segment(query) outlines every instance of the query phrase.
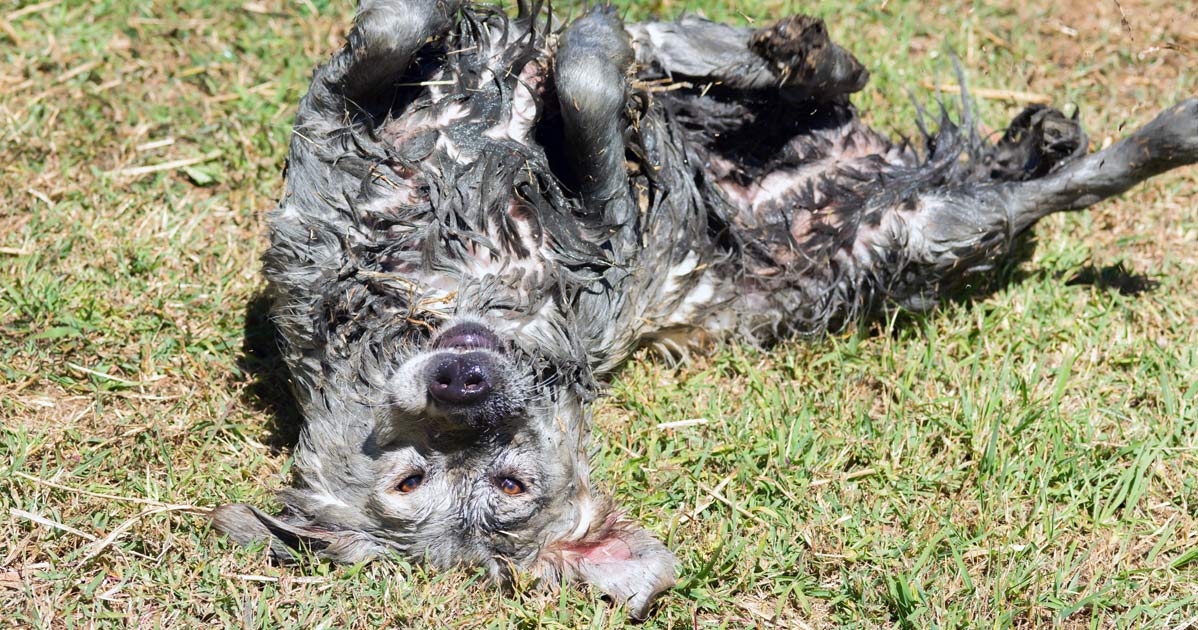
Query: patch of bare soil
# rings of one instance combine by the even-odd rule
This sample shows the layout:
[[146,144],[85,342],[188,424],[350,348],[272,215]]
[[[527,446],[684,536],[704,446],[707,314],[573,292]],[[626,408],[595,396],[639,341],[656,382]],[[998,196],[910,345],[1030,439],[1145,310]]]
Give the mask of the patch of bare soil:
[[1066,82],[1091,83],[1110,90],[1118,104],[1134,112],[1142,105],[1147,106],[1142,92],[1146,87],[1154,96],[1168,94],[1178,83],[1181,73],[1192,65],[1198,46],[1198,4],[1155,0],[1139,1],[1102,0],[1096,3],[1078,0],[1062,0],[1043,9],[1033,10],[1022,3],[1012,3],[1012,9],[1029,24],[1035,23],[1039,32],[1041,49],[1045,60],[1074,72],[1037,77],[1032,84],[1048,91],[1059,91]]

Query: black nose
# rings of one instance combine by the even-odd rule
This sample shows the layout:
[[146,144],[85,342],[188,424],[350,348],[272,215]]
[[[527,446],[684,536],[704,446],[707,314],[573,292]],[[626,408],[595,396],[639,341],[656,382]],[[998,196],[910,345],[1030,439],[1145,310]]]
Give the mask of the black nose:
[[455,405],[473,405],[484,401],[492,390],[491,376],[487,360],[479,352],[449,355],[436,360],[431,367],[428,380],[428,391],[433,398],[440,402]]

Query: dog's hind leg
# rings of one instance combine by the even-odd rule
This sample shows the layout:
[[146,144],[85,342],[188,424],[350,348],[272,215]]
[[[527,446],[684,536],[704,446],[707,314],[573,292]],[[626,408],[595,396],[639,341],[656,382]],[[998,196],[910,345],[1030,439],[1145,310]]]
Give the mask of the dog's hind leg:
[[1175,168],[1198,162],[1198,98],[1190,98],[1162,112],[1146,125],[1107,149],[1069,163],[1063,168],[1045,177],[1024,182],[996,186],[996,190],[1015,215],[1017,229],[1030,224],[1053,212],[1081,209],[1118,194],[1149,178]]
[[972,186],[923,191],[907,198],[891,215],[900,221],[888,222],[907,269],[886,292],[899,301],[918,308],[936,293],[942,280],[950,283],[967,271],[988,268],[1009,249],[1014,237],[1051,213],[1085,208],[1122,192],[1147,179],[1172,169],[1198,162],[1198,99],[1189,99],[1165,111],[1126,138],[1098,153],[1070,160],[1044,177],[1022,181],[995,182]]
[[794,15],[757,30],[721,24],[693,16],[686,16],[676,22],[655,22],[631,24],[628,28],[635,45],[638,65],[646,68],[645,76],[663,75],[694,82],[711,83],[742,90],[779,90],[786,96],[801,99],[827,100],[858,91],[866,85],[869,75],[863,66],[847,51],[831,41],[823,20],[805,15]]
[[627,98],[626,74],[633,58],[628,37],[613,7],[600,5],[569,26],[562,35],[555,59],[554,77],[562,117],[567,159],[580,187],[587,213],[609,225],[632,229],[634,220],[625,163],[624,131],[627,126],[625,113]]

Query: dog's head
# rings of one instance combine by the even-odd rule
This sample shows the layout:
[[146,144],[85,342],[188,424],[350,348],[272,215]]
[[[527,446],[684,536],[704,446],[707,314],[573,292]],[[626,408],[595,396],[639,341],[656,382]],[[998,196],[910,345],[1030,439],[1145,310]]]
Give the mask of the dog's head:
[[244,504],[224,506],[214,513],[215,526],[241,543],[266,542],[275,559],[287,561],[300,551],[339,561],[356,562],[389,552],[422,559],[437,566],[484,565],[495,578],[506,579],[515,571],[528,573],[553,586],[563,580],[589,582],[628,604],[632,616],[643,616],[656,595],[673,584],[675,559],[662,543],[621,515],[608,500],[591,489],[587,456],[587,393],[543,364],[537,365],[517,343],[504,339],[504,328],[474,317],[447,321],[435,335],[405,346],[404,357],[370,391],[385,392],[384,398],[352,404],[315,391],[306,411],[307,423],[295,456],[300,488],[283,491],[284,513],[276,518]]

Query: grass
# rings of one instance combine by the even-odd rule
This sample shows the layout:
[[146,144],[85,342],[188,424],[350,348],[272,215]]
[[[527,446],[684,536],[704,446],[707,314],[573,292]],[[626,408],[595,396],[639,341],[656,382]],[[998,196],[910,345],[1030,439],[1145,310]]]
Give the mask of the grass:
[[[243,500],[270,505],[270,490],[285,482],[294,427],[262,334],[257,255],[264,249],[262,214],[278,197],[290,119],[313,65],[338,44],[352,10],[347,1],[53,1],[0,7],[0,512],[0,625],[19,627],[149,626],[598,628],[622,625],[625,615],[590,592],[569,589],[556,596],[506,596],[467,571],[429,574],[400,561],[278,569],[212,535],[203,516],[187,508]],[[1190,167],[1089,211],[1051,218],[1038,226],[1039,248],[1028,262],[1002,270],[996,289],[947,303],[934,314],[873,323],[844,335],[789,344],[767,352],[731,346],[676,370],[643,357],[626,368],[598,416],[596,474],[638,518],[666,539],[682,560],[680,582],[644,627],[1193,627],[1198,621],[1198,296],[1198,171]],[[1187,94],[1196,94],[1194,9],[1166,0],[971,3],[831,0],[810,9],[828,18],[833,35],[874,70],[871,86],[854,99],[874,125],[914,132],[908,89],[927,103],[926,81],[950,82],[949,49],[960,56],[974,86],[1038,92],[1078,106],[1097,146]],[[796,7],[768,1],[705,7],[714,18],[766,20]],[[979,111],[992,130],[1018,111],[1015,104],[984,99]],[[658,0],[628,8],[634,17],[701,7]]]

